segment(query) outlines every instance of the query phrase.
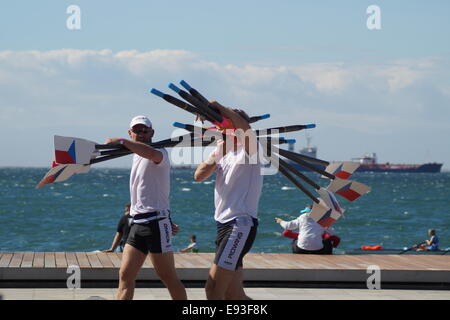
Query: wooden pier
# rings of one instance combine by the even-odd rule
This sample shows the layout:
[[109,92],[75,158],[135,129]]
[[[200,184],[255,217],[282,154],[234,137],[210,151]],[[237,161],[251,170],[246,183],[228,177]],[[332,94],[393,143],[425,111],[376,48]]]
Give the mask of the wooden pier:
[[[304,255],[267,253],[263,254],[251,253],[244,258],[244,280],[248,283],[258,283],[262,285],[275,285],[336,284],[357,284],[365,286],[368,278],[372,274],[367,271],[368,266],[377,266],[380,270],[382,287],[389,284],[406,286],[427,285],[446,289],[450,288],[450,256],[427,255]],[[81,283],[117,282],[122,253],[82,252],[0,252],[0,286],[12,287],[26,283],[32,285],[38,282],[42,284],[59,282],[65,285],[67,278],[72,274],[67,272],[69,266],[79,266],[81,273]],[[175,254],[177,272],[181,280],[188,282],[204,282],[207,278],[209,269],[214,257],[214,253],[188,253],[184,254]],[[137,281],[159,281],[151,262],[148,257],[138,277]]]

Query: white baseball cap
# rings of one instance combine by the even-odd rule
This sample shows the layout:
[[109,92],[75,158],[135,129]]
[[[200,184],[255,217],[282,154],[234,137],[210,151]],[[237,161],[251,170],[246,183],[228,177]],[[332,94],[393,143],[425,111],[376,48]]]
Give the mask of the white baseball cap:
[[130,123],[130,129],[134,127],[134,126],[138,124],[142,124],[150,128],[152,127],[152,123],[151,122],[146,116],[140,115],[133,118]]

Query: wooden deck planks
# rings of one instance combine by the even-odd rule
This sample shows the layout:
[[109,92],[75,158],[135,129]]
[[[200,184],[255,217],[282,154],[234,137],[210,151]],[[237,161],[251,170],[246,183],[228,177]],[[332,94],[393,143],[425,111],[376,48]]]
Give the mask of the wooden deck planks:
[[44,264],[45,268],[56,268],[56,265],[55,252],[45,252],[44,255]]
[[23,252],[16,252],[14,253],[9,265],[10,268],[17,268],[21,265],[24,254]]
[[86,254],[90,264],[92,268],[103,268],[103,267],[98,257],[96,252],[87,252]]
[[114,267],[116,268],[120,268],[121,263],[121,259],[116,253],[112,252],[113,253],[107,253],[108,256],[113,264]]
[[90,268],[91,266],[89,261],[85,252],[76,252],[77,262],[78,260],[78,266],[81,268]]
[[44,252],[36,252],[34,256],[33,263],[32,267],[37,268],[43,268],[45,266],[44,261]]
[[8,267],[13,256],[13,253],[4,253],[0,259],[0,267]]
[[113,268],[114,266],[107,253],[106,253],[101,252],[97,253],[98,260],[99,260],[103,268]]
[[24,255],[22,262],[20,267],[23,268],[27,268],[32,267],[33,263],[34,256],[34,252],[25,252]]
[[64,252],[55,252],[55,257],[56,267],[61,268],[67,268],[68,266],[66,258],[66,253]]
[[71,266],[79,266],[79,264],[75,253],[73,252],[66,252],[66,260],[68,267]]

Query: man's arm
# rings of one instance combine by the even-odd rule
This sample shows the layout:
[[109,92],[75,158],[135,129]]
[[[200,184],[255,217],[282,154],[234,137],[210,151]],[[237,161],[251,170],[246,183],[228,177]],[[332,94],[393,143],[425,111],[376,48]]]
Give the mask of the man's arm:
[[243,144],[248,155],[252,155],[257,152],[257,138],[255,132],[251,128],[249,122],[236,112],[232,109],[221,105],[216,101],[212,101],[211,105],[218,109],[222,115],[230,120],[236,129],[235,133],[237,138],[239,142]]
[[163,156],[162,152],[146,144],[141,142],[118,138],[111,138],[106,141],[106,144],[113,144],[117,145],[120,144],[122,145],[134,153],[135,153],[142,157],[150,160],[157,164],[158,164],[163,160]]
[[122,237],[122,233],[116,232],[113,242],[110,249],[104,250],[101,252],[114,252],[117,247],[118,246],[120,242]]
[[213,152],[206,161],[202,162],[197,168],[194,174],[194,180],[197,181],[202,181],[210,177],[215,171],[217,165],[216,162],[215,152]]

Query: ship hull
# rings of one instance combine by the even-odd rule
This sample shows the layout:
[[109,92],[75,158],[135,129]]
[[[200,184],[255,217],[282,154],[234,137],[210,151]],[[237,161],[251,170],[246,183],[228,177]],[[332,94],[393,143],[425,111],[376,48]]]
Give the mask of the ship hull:
[[362,165],[355,171],[360,172],[382,172],[405,173],[439,173],[443,164],[437,163],[426,163],[428,164],[416,165],[394,165],[384,164],[366,165]]
[[[397,165],[383,164],[361,165],[355,172],[379,172],[402,173],[439,173],[443,164],[439,163],[427,163],[420,165]],[[312,171],[311,169],[307,168],[296,163],[291,161],[288,162],[299,171]],[[311,164],[319,169],[323,170],[326,169],[322,166]]]

